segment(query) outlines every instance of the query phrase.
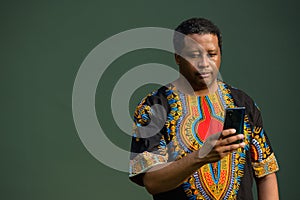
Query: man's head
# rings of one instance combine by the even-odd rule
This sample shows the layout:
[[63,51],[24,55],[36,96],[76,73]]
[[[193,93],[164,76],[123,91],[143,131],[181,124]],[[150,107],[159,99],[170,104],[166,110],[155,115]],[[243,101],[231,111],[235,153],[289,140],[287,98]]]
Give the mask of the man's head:
[[212,34],[217,36],[218,40],[218,45],[220,49],[220,50],[222,54],[222,36],[220,31],[218,27],[209,20],[204,18],[192,18],[182,22],[175,30],[174,34],[173,41],[174,48],[176,53],[179,53],[183,47],[184,43],[183,44],[184,39],[183,37],[184,35],[197,34],[201,35],[206,34]]
[[176,28],[173,39],[175,51],[176,52],[175,57],[176,62],[179,66],[180,73],[182,74],[189,83],[195,91],[197,91],[202,94],[202,92],[206,93],[210,93],[216,90],[217,86],[217,81],[218,71],[220,66],[221,60],[221,47],[222,43],[221,38],[221,34],[219,30],[213,23],[206,19],[200,18],[193,18],[183,22]]

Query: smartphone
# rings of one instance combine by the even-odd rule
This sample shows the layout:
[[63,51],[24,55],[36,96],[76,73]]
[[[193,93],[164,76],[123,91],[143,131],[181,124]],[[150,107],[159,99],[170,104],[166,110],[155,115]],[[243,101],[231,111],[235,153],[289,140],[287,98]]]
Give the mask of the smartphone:
[[[234,134],[242,134],[243,132],[244,126],[245,108],[246,107],[237,107],[233,108],[227,108],[225,112],[225,116],[223,130],[232,128],[236,129],[236,133]],[[243,140],[239,140],[234,143],[239,143],[243,142]]]

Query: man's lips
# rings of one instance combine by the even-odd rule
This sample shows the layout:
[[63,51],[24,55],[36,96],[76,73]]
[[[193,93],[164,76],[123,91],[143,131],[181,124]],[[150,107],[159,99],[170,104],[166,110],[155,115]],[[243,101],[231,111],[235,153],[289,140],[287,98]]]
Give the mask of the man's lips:
[[198,71],[197,76],[200,76],[202,78],[206,78],[210,77],[211,73],[212,72],[199,72]]

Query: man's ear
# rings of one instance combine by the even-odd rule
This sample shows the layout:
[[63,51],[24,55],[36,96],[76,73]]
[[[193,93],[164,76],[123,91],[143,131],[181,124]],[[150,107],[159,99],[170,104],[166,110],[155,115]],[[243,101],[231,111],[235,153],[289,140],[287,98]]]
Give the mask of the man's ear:
[[180,65],[182,57],[179,55],[175,53],[174,55],[176,63],[178,64],[176,65]]

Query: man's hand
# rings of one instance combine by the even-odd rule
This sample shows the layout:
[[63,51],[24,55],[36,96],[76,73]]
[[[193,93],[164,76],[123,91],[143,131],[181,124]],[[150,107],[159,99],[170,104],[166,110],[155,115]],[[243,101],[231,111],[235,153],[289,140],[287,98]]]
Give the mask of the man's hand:
[[179,160],[165,164],[152,167],[151,170],[147,171],[143,176],[143,183],[148,191],[148,192],[152,194],[156,194],[174,189],[180,185],[184,180],[190,176],[197,170],[204,165],[210,163],[216,162],[223,158],[231,152],[241,147],[245,146],[245,142],[238,144],[231,144],[236,141],[244,138],[243,134],[235,135],[235,129],[229,129],[223,131],[219,133],[214,134],[207,138],[207,139],[203,146],[197,151],[195,151]]
[[244,142],[237,144],[233,143],[237,141],[244,139],[244,135],[240,134],[236,135],[236,130],[234,129],[226,129],[228,130],[223,130],[222,132],[214,134],[207,138],[207,140],[205,141],[203,146],[198,150],[199,156],[199,158],[203,160],[204,163],[211,163],[219,161],[221,159],[230,153],[236,150],[241,147],[243,148],[246,144]]

